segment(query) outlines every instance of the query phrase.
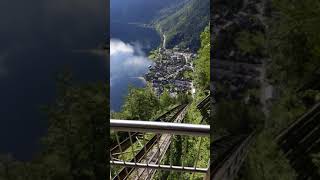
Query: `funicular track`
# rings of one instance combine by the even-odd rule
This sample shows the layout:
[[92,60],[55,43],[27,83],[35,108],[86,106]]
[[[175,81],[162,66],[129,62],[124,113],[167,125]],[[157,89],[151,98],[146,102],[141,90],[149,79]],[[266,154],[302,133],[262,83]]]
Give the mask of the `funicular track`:
[[[275,140],[286,157],[289,161],[292,167],[297,173],[297,180],[303,180],[309,179],[312,180],[316,180],[320,179],[318,172],[318,168],[314,165],[311,158],[311,154],[320,152],[320,102],[312,108],[289,126],[280,132],[278,136],[276,136]],[[242,134],[226,136],[219,138],[210,145],[213,150],[211,154],[210,175],[210,179],[230,180],[235,178],[248,152],[250,144],[254,141],[255,132],[248,134]]]
[[203,120],[208,120],[210,117],[211,101],[211,96],[209,95],[204,99],[197,105],[197,110],[198,108],[203,118]]
[[[122,141],[118,144],[113,145],[113,146],[110,150],[110,151],[113,156],[113,157],[117,157],[120,153],[120,150],[124,151],[130,147],[131,145],[129,134],[128,133],[128,137],[127,137]],[[182,107],[185,107],[185,105],[178,105],[176,106],[170,110],[166,112],[160,116],[156,119],[153,121],[160,122],[158,121],[166,122],[170,122],[170,115],[177,113]],[[138,132],[131,132],[131,140],[134,144],[136,142],[138,138],[141,138],[142,134]]]
[[320,152],[320,103],[318,103],[306,113],[299,118],[299,119],[292,123],[289,127],[285,129],[277,136],[276,140],[279,146],[289,161],[292,167],[294,168],[298,175],[297,179],[320,179],[320,177],[317,171],[318,170],[313,163],[310,156],[312,153],[316,153]]
[[254,139],[255,135],[255,131],[245,134],[235,135],[231,135],[222,137],[214,141],[211,145],[212,150],[211,153],[210,175],[210,179],[217,180],[215,179],[224,180],[230,180],[235,178],[242,164],[245,159],[248,152],[249,147],[252,143]]
[[[312,108],[280,133],[275,139],[276,142],[290,163],[292,167],[298,173],[297,180],[304,180],[309,179],[312,180],[318,180],[320,177],[317,171],[318,169],[313,163],[310,156],[313,153],[320,152],[320,102]],[[210,165],[211,173],[211,179],[227,180],[234,179],[240,167],[246,156],[250,145],[254,139],[255,134],[254,132],[250,134],[234,135],[222,137],[213,142],[211,146],[213,149],[211,167]]]
[[[135,155],[130,161],[135,163],[139,162],[141,163],[156,164],[160,162],[169,146],[171,142],[172,135],[166,134],[161,135],[157,134],[152,137],[143,147],[142,149],[138,151]],[[114,180],[119,179],[152,179],[152,178],[156,171],[155,169],[139,168],[129,167],[125,167],[120,170],[117,176],[113,178]],[[154,121],[171,122],[176,122],[180,123],[184,117],[186,112],[187,104],[183,104],[175,107],[169,111],[165,113]],[[130,141],[130,137],[129,139],[125,141]],[[137,133],[133,133],[133,134],[137,135]],[[121,144],[126,144],[125,142]],[[128,148],[127,146],[123,148]],[[130,142],[129,144],[130,147]]]

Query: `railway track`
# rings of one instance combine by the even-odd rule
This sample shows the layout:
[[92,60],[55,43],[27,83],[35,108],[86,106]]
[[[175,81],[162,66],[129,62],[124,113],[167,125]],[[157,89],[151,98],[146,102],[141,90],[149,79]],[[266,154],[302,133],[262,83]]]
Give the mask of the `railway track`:
[[205,99],[204,99],[197,105],[197,109],[199,109],[201,114],[203,118],[202,117],[202,121],[205,120],[209,120],[210,116],[211,102],[211,98],[209,94]]
[[253,141],[255,134],[255,130],[249,134],[231,135],[222,137],[214,141],[211,145],[213,150],[211,155],[210,176],[211,179],[216,180],[214,179],[225,180],[233,179],[236,177],[239,170],[242,164],[245,159],[248,152],[249,147]]
[[[312,180],[316,180],[320,179],[318,172],[318,168],[314,165],[310,157],[312,153],[320,152],[320,102],[312,108],[280,133],[275,139],[277,143],[290,163],[292,167],[298,173],[297,180],[304,180],[309,179]],[[254,132],[250,134],[224,136],[214,141],[211,145],[213,151],[211,154],[211,164],[210,166],[211,172],[210,179],[219,179],[223,180],[234,179],[238,172],[249,148],[254,136]]]
[[[171,137],[173,136],[168,134],[158,135],[159,134],[152,136],[152,137],[134,157],[130,162],[138,162],[142,163],[155,164],[159,163],[164,156],[166,151],[171,143]],[[119,179],[152,179],[152,178],[156,171],[155,169],[139,168],[127,167],[123,167],[120,171],[117,176],[113,178],[114,180]],[[154,121],[173,122],[180,122],[183,120],[186,110],[187,105],[183,104],[175,107],[169,111],[165,113]],[[129,140],[130,142],[130,137]]]
[[[110,150],[110,151],[113,156],[113,157],[117,157],[120,153],[121,150],[124,151],[128,149],[131,145],[129,134],[128,135],[128,136],[118,144],[115,144]],[[168,111],[160,116],[156,119],[153,121],[160,121],[167,122],[166,118],[167,119],[170,118],[170,114],[174,113],[176,111],[184,105],[177,105],[169,111]],[[131,136],[132,143],[134,143],[138,140],[137,139],[141,138],[142,134],[138,132],[133,132],[132,131]]]
[[306,179],[310,178],[313,179],[320,179],[320,177],[317,171],[318,170],[313,163],[310,157],[311,153],[318,153],[320,150],[320,103],[314,106],[313,108],[303,115],[296,121],[289,126],[289,127],[282,131],[276,139],[279,146],[289,161],[292,167],[296,171],[298,175],[297,179]]

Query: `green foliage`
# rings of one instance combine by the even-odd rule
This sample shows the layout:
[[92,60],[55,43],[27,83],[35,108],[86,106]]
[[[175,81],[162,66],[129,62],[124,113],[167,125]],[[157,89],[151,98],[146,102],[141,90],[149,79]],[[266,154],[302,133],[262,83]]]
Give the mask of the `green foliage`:
[[158,98],[150,86],[145,87],[147,88],[135,88],[131,87],[130,86],[129,91],[122,108],[122,114],[124,118],[136,120],[150,120],[156,115],[160,108],[160,103]]
[[209,89],[210,83],[210,36],[210,28],[208,25],[201,34],[201,47],[198,52],[198,57],[195,61],[194,64],[195,68],[194,77],[195,84],[197,88],[197,89],[202,90]]
[[194,51],[198,49],[200,45],[200,40],[199,35],[207,24],[208,24],[210,15],[210,4],[209,0],[189,0],[183,7],[176,10],[171,13],[168,13],[166,17],[162,17],[162,18],[155,21],[156,29],[162,34],[166,35],[167,42],[166,44],[168,48],[172,48],[177,45],[182,48],[189,48]]
[[162,109],[164,109],[171,106],[171,105],[175,103],[174,100],[170,95],[168,90],[165,90],[160,97],[160,104]]
[[157,60],[159,52],[158,53],[158,49],[156,49],[151,51],[150,50],[148,58],[151,60]]
[[244,165],[243,170],[240,170],[240,176],[239,180],[255,180],[259,179],[268,180],[292,180],[296,179],[296,175],[294,170],[290,166],[288,161],[280,151],[274,141],[273,136],[274,135],[270,132],[265,131],[258,136],[256,142],[250,150],[249,155]]
[[[72,179],[86,178],[89,179],[99,179],[106,177],[105,162],[102,158],[106,158],[104,149],[106,133],[104,127],[107,125],[105,120],[109,115],[105,108],[108,106],[107,97],[107,86],[100,84],[96,84],[81,86],[69,86],[70,82],[66,81],[59,84],[62,88],[55,104],[48,108],[48,115],[49,123],[48,134],[44,139],[46,149],[43,154],[43,158],[45,159],[61,161],[67,169],[67,175]],[[53,168],[49,162],[48,166],[55,169],[63,167],[64,166],[57,166],[57,163],[52,163]]]
[[318,34],[320,27],[319,23],[320,21],[320,2],[316,0],[296,1],[282,0],[273,1],[274,16],[269,24],[270,28],[270,33],[268,39],[269,50],[272,60],[267,72],[273,83],[279,86],[281,97],[277,102],[275,102],[271,114],[273,121],[271,121],[271,128],[282,129],[305,111],[307,106],[309,106],[317,101],[318,92],[316,91],[307,89],[297,94],[296,89],[308,82],[308,79],[312,79],[315,71],[320,67],[319,56],[320,58],[319,46],[320,38]]
[[250,33],[246,31],[243,31],[239,32],[236,39],[235,38],[235,42],[239,49],[245,54],[249,53],[253,54],[256,54],[264,48],[265,44],[265,38],[263,34],[263,33],[260,32]]
[[[175,136],[172,143],[172,146],[169,150],[169,154],[167,157],[167,162],[171,162],[175,165],[181,165],[182,163],[186,166],[191,167],[195,165],[195,161],[198,156],[197,167],[207,167],[210,154],[210,138],[206,137],[201,137],[203,138],[198,137],[184,136]],[[183,123],[198,124],[202,124],[202,118],[201,114],[197,108],[197,104],[206,96],[202,91],[198,91],[195,96],[190,103]],[[203,174],[184,173],[172,172],[170,174],[166,173],[159,173],[157,179],[170,179],[174,180],[187,179],[203,179]]]
[[188,103],[192,102],[192,98],[190,94],[179,93],[176,98],[175,101],[179,104],[190,104]]
[[320,63],[319,59],[320,55],[319,46],[320,38],[318,34],[320,30],[320,2],[316,0],[297,1],[297,0],[292,1],[286,0],[273,1],[273,6],[276,11],[276,16],[272,19],[272,23],[270,23],[270,40],[269,44],[270,48],[270,53],[272,57],[272,63],[269,71],[270,75],[274,81],[280,84],[297,88],[307,80],[311,78],[314,71],[320,67]]
[[193,78],[193,71],[189,70],[187,72],[186,70],[183,74],[183,77],[190,80]]
[[216,108],[215,119],[216,129],[220,131],[226,131],[230,133],[236,134],[248,132],[254,130],[252,129],[260,128],[263,126],[264,120],[264,116],[260,109],[254,105],[249,105],[239,101],[222,101],[217,104]]
[[151,86],[148,85],[144,88],[138,88],[130,87],[129,92],[125,99],[124,105],[122,107],[120,112],[112,112],[110,117],[117,119],[121,119],[144,120],[152,120],[158,117],[162,113],[163,113],[171,108],[175,105],[179,104],[179,100],[170,96],[168,90],[164,90],[164,92],[158,97],[154,92]]
[[[164,163],[169,164],[171,160],[173,165],[177,165],[181,166],[182,162],[185,166],[189,166],[191,167],[195,165],[195,158],[199,156],[198,160],[197,167],[207,167],[210,154],[210,138],[206,137],[202,137],[202,139],[198,137],[182,136],[175,136],[165,158]],[[179,95],[176,101],[182,103],[189,103],[186,115],[183,123],[198,124],[204,123],[200,112],[196,107],[198,103],[206,97],[206,95],[203,90],[199,90],[192,99],[190,95],[182,94]],[[174,180],[187,179],[203,179],[203,174],[184,173],[178,172],[170,172],[172,173],[164,172],[157,172],[155,178],[156,179],[170,179]]]

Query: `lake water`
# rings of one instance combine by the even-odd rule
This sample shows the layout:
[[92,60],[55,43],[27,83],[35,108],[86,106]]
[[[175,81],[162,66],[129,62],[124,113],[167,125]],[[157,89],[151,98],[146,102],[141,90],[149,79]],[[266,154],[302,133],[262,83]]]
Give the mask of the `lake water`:
[[148,66],[152,63],[147,57],[148,52],[153,49],[159,46],[161,40],[160,37],[156,31],[150,28],[146,28],[131,24],[115,22],[111,22],[110,29],[111,38],[110,47],[111,56],[110,73],[111,82],[110,95],[111,99],[110,103],[111,107],[111,111],[119,111],[123,103],[124,98],[128,92],[128,87],[131,85],[135,87],[144,87],[146,83],[143,78],[144,74],[148,71]]
[[65,68],[70,71],[78,83],[105,81],[109,79],[107,71],[109,62],[103,56],[90,53],[90,49],[94,49],[105,41],[106,26],[105,7],[102,1],[95,0],[81,3],[76,0],[65,1],[63,0],[52,1],[48,0],[31,0],[28,1],[0,3],[0,40],[0,143],[0,154],[7,153],[12,153],[16,159],[23,160],[27,160],[32,159],[35,154],[41,150],[41,145],[40,141],[41,137],[45,136],[47,129],[47,119],[46,114],[41,111],[41,107],[54,103],[56,88],[56,80],[57,74],[63,72]]

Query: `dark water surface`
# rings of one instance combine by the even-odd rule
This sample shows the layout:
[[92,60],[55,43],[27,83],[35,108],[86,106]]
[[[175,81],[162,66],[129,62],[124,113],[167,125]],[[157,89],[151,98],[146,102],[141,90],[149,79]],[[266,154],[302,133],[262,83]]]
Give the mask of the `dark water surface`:
[[139,44],[145,53],[159,46],[161,40],[159,34],[154,30],[155,29],[142,27],[137,24],[132,24],[117,22],[111,22],[110,28],[110,32],[111,38],[114,38],[119,39],[127,43],[131,43],[132,44],[136,43]]
[[106,40],[107,29],[106,24],[107,16],[106,18],[105,1],[97,0],[90,1],[80,0],[58,0],[54,1],[48,0],[42,0],[18,1],[0,1],[0,121],[0,153],[12,153],[16,159],[27,160],[32,158],[35,154],[41,150],[40,139],[46,134],[47,124],[47,115],[40,110],[42,106],[52,104],[55,98],[56,78],[57,74],[66,69],[70,70],[77,82],[81,83],[103,81],[109,79],[107,71],[108,67],[108,63],[105,56],[98,55],[84,51],[87,53],[77,53],[77,50],[86,50],[95,49]]

